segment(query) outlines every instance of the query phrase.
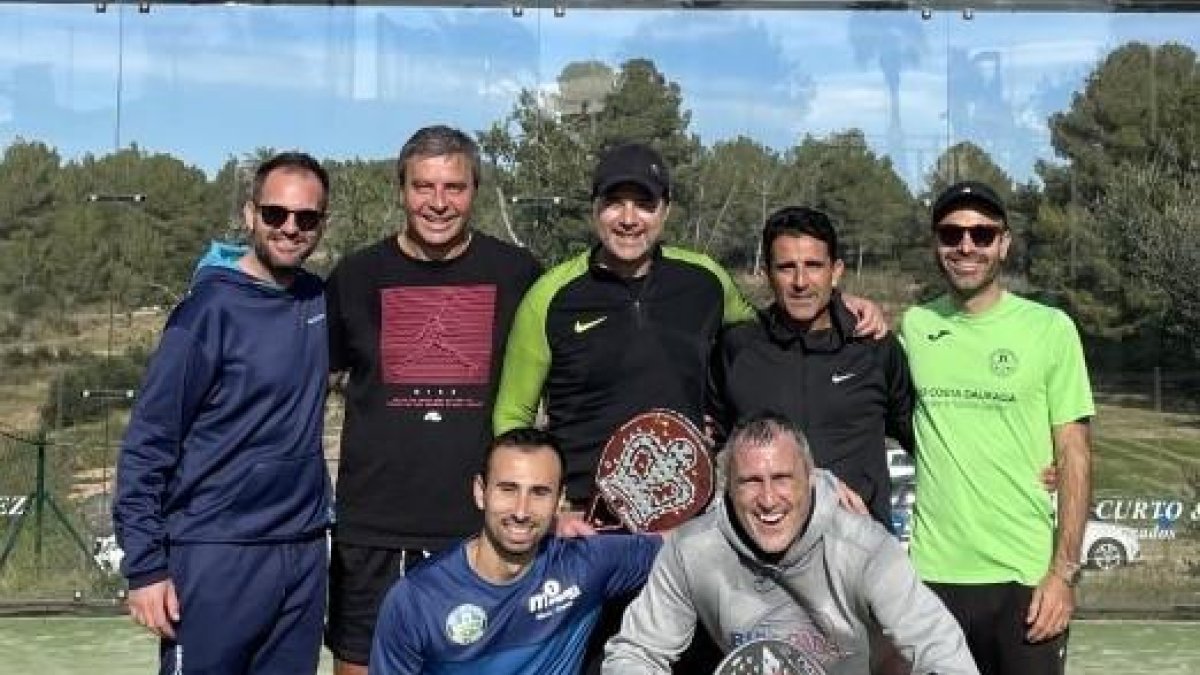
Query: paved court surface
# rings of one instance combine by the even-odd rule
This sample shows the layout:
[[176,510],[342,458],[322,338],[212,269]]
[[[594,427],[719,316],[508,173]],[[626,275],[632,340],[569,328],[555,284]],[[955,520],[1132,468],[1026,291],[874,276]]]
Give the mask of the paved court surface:
[[[0,618],[0,675],[150,675],[157,670],[157,640],[125,618],[40,618]],[[332,674],[332,665],[327,652],[323,650],[321,675]]]
[[[124,619],[116,618],[0,618],[0,673],[52,675],[147,675],[155,670],[156,641]],[[1076,623],[1073,629],[1067,675],[1140,675],[1194,675],[1200,672],[1200,622],[1093,621]],[[321,675],[332,673],[328,654],[323,652]]]

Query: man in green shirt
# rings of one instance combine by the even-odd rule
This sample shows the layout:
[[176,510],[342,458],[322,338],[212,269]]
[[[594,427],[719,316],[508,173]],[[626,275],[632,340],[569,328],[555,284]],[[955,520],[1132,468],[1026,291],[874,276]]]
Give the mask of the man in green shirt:
[[[1080,341],[1073,322],[1063,312],[1007,293],[997,277],[1012,241],[1003,202],[990,187],[974,181],[950,186],[934,203],[932,213],[935,257],[948,286],[947,294],[905,313],[901,328],[917,393],[914,423],[917,445],[917,501],[911,553],[919,573],[961,623],[982,675],[1038,675],[1064,672],[1067,629],[1074,607],[1074,587],[1080,567],[1080,549],[1090,498],[1090,446],[1088,420],[1095,412]],[[1057,512],[1040,479],[1041,468],[1052,462],[1057,466],[1059,485]]]

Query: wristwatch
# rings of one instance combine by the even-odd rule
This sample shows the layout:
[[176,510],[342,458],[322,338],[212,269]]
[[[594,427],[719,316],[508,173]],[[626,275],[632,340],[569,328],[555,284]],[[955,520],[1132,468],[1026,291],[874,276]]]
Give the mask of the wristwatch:
[[1051,573],[1063,580],[1067,586],[1073,588],[1078,584],[1082,574],[1082,570],[1081,565],[1077,562],[1067,562],[1063,563],[1058,563],[1052,566]]

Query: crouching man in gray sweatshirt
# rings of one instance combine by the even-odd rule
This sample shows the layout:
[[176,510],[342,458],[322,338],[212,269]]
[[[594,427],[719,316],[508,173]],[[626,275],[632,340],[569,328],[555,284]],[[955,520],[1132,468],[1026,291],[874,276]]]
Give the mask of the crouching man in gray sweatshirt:
[[712,511],[686,524],[665,540],[646,585],[626,612],[620,632],[607,643],[604,674],[670,673],[671,664],[692,640],[698,621],[726,653],[757,639],[783,640],[802,652],[811,669],[830,675],[860,675],[870,671],[872,635],[885,635],[919,674],[978,674],[959,626],[935,595],[918,580],[901,546],[877,522],[839,507],[834,477],[815,467],[803,434],[784,417],[763,413],[736,426],[720,457],[726,478],[724,497]]

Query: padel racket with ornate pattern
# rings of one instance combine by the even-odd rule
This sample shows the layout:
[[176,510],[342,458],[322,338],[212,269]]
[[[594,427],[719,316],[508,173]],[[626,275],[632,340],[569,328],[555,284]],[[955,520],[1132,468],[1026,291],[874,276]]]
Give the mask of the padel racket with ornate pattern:
[[713,675],[825,675],[826,671],[817,661],[788,642],[775,639],[763,639],[745,643],[727,655],[718,666]]
[[627,529],[633,532],[656,532],[674,528],[701,512],[712,497],[714,485],[712,460],[703,434],[688,418],[671,410],[655,409],[636,416],[624,424],[610,437],[601,454],[596,473],[597,496],[592,505],[589,521],[603,527],[605,520],[600,512],[600,504]]

